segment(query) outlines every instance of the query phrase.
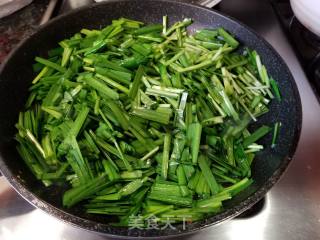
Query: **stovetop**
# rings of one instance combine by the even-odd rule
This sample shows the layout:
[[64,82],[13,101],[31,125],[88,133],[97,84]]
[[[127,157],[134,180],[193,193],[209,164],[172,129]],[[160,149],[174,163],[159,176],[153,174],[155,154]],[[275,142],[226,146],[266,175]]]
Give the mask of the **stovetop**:
[[6,17],[0,19],[0,65],[9,53],[22,39],[27,37],[33,33],[39,25],[42,17],[46,11],[50,0],[34,0],[33,3],[25,7],[17,12],[10,15]]
[[[317,189],[320,182],[320,162],[316,156],[320,156],[320,126],[319,122],[320,116],[320,107],[307,79],[302,67],[282,28],[273,8],[268,0],[223,0],[216,9],[239,20],[251,27],[267,40],[280,54],[288,65],[297,83],[302,100],[303,110],[303,122],[301,138],[295,157],[285,175],[267,195],[265,199],[248,212],[240,217],[217,226],[212,227],[182,239],[217,239],[221,240],[236,239],[242,240],[283,239],[297,240],[306,239],[320,239],[320,193]],[[35,240],[40,239],[52,240],[59,239],[66,239],[70,240],[83,239],[96,240],[105,238],[101,236],[75,228],[57,220],[43,212],[33,207],[12,190],[4,178],[0,178],[0,239],[10,240],[31,239]],[[94,2],[90,0],[65,0],[60,12],[65,12],[73,8]]]
[[277,14],[280,21],[284,30],[289,37],[290,40],[306,73],[319,100],[320,100],[320,37],[315,35],[299,22],[297,18],[295,17],[290,5],[290,0],[271,0],[274,9]]

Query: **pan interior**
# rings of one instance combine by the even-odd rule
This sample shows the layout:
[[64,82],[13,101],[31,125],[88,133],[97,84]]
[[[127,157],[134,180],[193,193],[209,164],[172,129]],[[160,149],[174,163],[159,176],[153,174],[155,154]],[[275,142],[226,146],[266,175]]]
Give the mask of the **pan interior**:
[[[273,101],[270,106],[270,112],[259,119],[258,123],[252,125],[252,129],[263,124],[271,125],[278,121],[282,122],[277,148],[271,149],[271,137],[264,138],[260,143],[267,147],[256,157],[253,166],[253,178],[255,182],[250,188],[240,194],[227,204],[223,213],[203,221],[191,224],[187,228],[188,232],[210,224],[219,222],[242,211],[248,206],[259,200],[262,193],[274,184],[289,162],[294,152],[299,135],[301,116],[300,102],[294,81],[288,69],[282,60],[269,45],[250,30],[230,19],[210,10],[186,4],[164,1],[118,1],[99,4],[77,10],[66,16],[58,18],[42,28],[37,33],[27,40],[16,50],[8,61],[4,65],[0,77],[0,167],[4,174],[22,195],[29,200],[33,200],[34,196],[29,192],[50,205],[42,206],[34,202],[39,207],[65,220],[85,228],[114,235],[149,236],[155,236],[179,234],[182,230],[180,225],[175,231],[170,229],[163,231],[129,231],[125,229],[112,227],[107,223],[113,219],[104,217],[88,215],[79,208],[57,210],[62,208],[61,197],[66,186],[57,186],[46,188],[34,178],[16,152],[13,138],[16,131],[14,127],[20,110],[22,110],[28,95],[28,89],[34,76],[32,66],[35,56],[41,56],[45,57],[48,50],[57,46],[59,41],[72,36],[83,28],[94,28],[99,29],[110,23],[114,19],[124,17],[142,21],[146,23],[162,23],[162,15],[168,15],[171,23],[188,17],[193,19],[194,23],[189,29],[191,33],[201,28],[216,28],[222,26],[227,30],[235,35],[238,40],[244,45],[257,50],[271,75],[278,83],[283,98],[281,102]],[[260,195],[252,195],[260,191]]]

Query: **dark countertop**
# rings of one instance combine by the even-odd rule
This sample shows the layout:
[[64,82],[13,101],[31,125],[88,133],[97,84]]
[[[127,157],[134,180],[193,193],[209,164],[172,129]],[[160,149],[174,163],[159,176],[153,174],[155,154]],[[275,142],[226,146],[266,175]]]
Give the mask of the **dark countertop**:
[[11,50],[23,39],[27,37],[33,33],[39,25],[41,18],[47,7],[49,0],[34,0],[31,4],[16,12],[4,18],[0,19],[0,63],[2,63]]

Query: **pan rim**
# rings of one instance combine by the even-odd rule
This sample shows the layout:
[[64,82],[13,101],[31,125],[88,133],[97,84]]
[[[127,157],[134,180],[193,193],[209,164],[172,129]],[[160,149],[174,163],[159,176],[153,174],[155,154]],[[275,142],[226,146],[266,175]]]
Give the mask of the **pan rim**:
[[[130,235],[130,231],[121,231],[121,228],[111,226],[107,224],[98,223],[91,220],[85,219],[67,212],[62,209],[58,208],[43,200],[30,191],[22,184],[17,179],[3,161],[0,155],[0,170],[16,191],[25,199],[34,206],[57,219],[76,227],[93,232],[101,234],[105,236],[121,238],[145,238],[172,237],[185,235],[194,233],[205,228],[219,224],[235,217],[251,207],[262,198],[281,177],[287,168],[292,159],[297,148],[301,132],[302,120],[302,108],[300,96],[298,90],[297,85],[286,63],[275,49],[263,38],[254,30],[230,16],[205,7],[188,3],[179,2],[172,0],[147,0],[150,2],[162,2],[168,4],[173,4],[177,6],[185,6],[196,9],[208,11],[233,23],[241,27],[246,29],[261,41],[265,47],[269,48],[275,56],[281,60],[292,81],[290,81],[293,90],[296,103],[296,108],[298,115],[296,118],[296,124],[294,132],[293,141],[286,157],[281,161],[280,165],[270,178],[265,182],[264,186],[259,188],[256,192],[252,193],[248,198],[236,205],[220,213],[201,221],[197,221],[197,227],[192,227],[194,223],[190,224],[190,229],[184,231],[171,234],[167,234],[163,231],[151,237],[137,235],[137,236]],[[102,5],[108,5],[114,3],[119,3],[132,2],[132,0],[112,0],[112,1],[97,3],[87,6],[81,7],[59,16],[38,28],[37,31],[19,43],[16,48],[12,51],[1,65],[0,70],[0,76],[12,58],[26,42],[33,38],[37,33],[42,31],[59,21],[78,12],[85,11],[91,8],[97,8]],[[107,228],[118,228],[120,233],[127,233],[127,235],[120,235],[108,233]],[[145,230],[140,231],[145,233]]]

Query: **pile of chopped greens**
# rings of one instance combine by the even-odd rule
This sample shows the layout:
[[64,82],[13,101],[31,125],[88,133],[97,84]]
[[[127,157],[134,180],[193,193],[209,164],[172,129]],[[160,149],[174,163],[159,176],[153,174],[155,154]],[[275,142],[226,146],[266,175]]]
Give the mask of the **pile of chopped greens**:
[[276,123],[273,130],[268,126],[262,126],[251,133],[247,126],[268,111],[268,103],[274,98],[281,99],[277,83],[270,77],[257,52],[247,49],[240,51],[238,41],[223,28],[198,30],[193,36],[187,33],[186,27],[193,23],[189,18],[169,26],[165,15],[162,24],[146,25],[142,22],[121,18],[100,30],[83,29],[72,37],[61,41],[58,47],[48,52],[48,56],[35,58],[34,70],[37,74],[33,80],[25,111],[20,113],[17,128],[18,151],[31,171],[45,186],[67,184],[70,188],[62,195],[63,206],[70,208],[79,203],[87,213],[118,216],[118,225],[128,225],[128,217],[140,215],[144,219],[154,215],[160,220],[169,215],[178,222],[182,213],[193,221],[199,220],[222,210],[223,201],[230,199],[251,184],[251,165],[256,153],[264,148],[256,142],[272,130],[274,134],[271,146],[275,146],[280,123]]

